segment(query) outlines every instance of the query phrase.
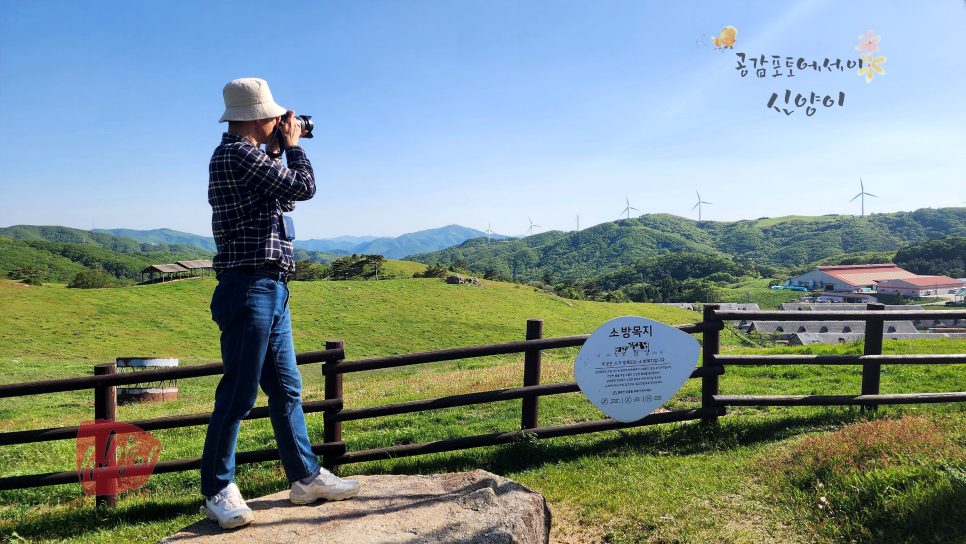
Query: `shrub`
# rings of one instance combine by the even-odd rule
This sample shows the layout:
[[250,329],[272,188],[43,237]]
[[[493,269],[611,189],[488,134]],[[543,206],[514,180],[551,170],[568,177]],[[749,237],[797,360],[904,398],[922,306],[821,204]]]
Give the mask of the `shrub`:
[[943,537],[966,534],[966,454],[954,437],[963,440],[963,431],[946,419],[935,419],[922,416],[909,416],[899,419],[881,419],[845,426],[839,431],[806,439],[761,462],[760,466],[779,492],[790,498],[814,525],[820,535],[838,541],[857,542],[912,541],[944,541]]
[[68,284],[68,288],[77,288],[84,289],[113,287],[115,284],[114,278],[109,274],[102,270],[84,270],[77,273],[72,281]]

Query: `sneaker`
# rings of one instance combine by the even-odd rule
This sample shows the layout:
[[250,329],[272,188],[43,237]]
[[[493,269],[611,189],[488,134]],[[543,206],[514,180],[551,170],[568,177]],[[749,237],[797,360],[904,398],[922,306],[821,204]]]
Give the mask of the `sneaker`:
[[234,528],[249,524],[254,521],[255,517],[252,511],[246,504],[236,484],[232,482],[218,494],[206,500],[207,518],[217,520],[221,528],[226,529]]
[[321,467],[317,476],[307,484],[297,481],[293,482],[290,494],[290,501],[295,504],[310,504],[318,499],[335,500],[341,500],[357,495],[361,486],[357,481],[341,479]]

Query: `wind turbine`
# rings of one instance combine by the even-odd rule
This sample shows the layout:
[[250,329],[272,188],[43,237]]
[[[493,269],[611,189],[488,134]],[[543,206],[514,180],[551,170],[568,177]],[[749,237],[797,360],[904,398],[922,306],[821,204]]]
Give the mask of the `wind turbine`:
[[691,211],[692,211],[696,208],[698,209],[699,213],[699,221],[701,221],[701,206],[702,204],[706,204],[710,205],[713,203],[702,201],[699,193],[696,189],[696,193],[698,197],[698,201],[696,205],[693,207]]
[[540,227],[540,225],[537,225],[533,223],[531,218],[528,215],[528,219],[530,222],[530,227],[528,230],[528,235],[532,235],[533,228],[536,227]]
[[871,194],[864,191],[864,185],[860,177],[860,182],[861,192],[848,202],[853,202],[856,198],[862,197],[861,200],[862,205],[861,208],[862,212],[862,216],[864,216],[864,196],[866,195],[878,198],[880,198],[875,195]]
[[576,215],[576,219],[575,222],[577,226],[577,232],[579,232],[579,220],[580,216],[579,211],[575,208]]
[[637,208],[631,207],[629,203],[629,199],[625,195],[625,201],[626,199],[627,207],[620,213],[627,213],[627,217],[629,220],[630,214],[630,210],[635,210],[639,211]]
[[484,232],[488,235],[487,238],[487,242],[489,245],[490,241],[490,238],[493,233],[492,229],[491,231],[491,225],[489,221],[488,224],[488,229],[485,231]]

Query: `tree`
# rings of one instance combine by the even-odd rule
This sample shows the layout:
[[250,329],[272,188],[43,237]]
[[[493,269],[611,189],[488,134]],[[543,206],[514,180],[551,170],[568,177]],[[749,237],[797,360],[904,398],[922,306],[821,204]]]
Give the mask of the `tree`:
[[590,281],[584,284],[584,293],[588,298],[592,300],[596,300],[596,298],[600,293],[600,289],[595,281]]
[[551,272],[548,271],[543,274],[542,279],[543,283],[547,284],[548,285],[552,285],[554,282],[554,278]]
[[331,263],[331,278],[335,280],[348,280],[362,275],[365,261],[359,259],[354,253],[352,256],[344,256],[337,259]]
[[414,278],[444,278],[450,273],[445,266],[438,262],[436,264],[428,267],[421,273],[414,273]]
[[9,273],[9,277],[12,279],[18,279],[21,283],[33,285],[42,285],[42,275],[41,271],[29,265],[23,265],[18,269]]
[[378,279],[378,272],[385,260],[385,256],[377,254],[373,254],[371,255],[362,255],[363,267],[363,273],[364,277],[368,277],[370,273],[376,281]]
[[331,267],[324,265],[314,264],[308,259],[295,261],[295,270],[292,281],[315,281],[324,279],[331,274]]
[[78,288],[82,289],[101,288],[105,288],[114,286],[114,278],[104,271],[96,270],[83,270],[77,273],[72,281],[68,284],[68,288]]

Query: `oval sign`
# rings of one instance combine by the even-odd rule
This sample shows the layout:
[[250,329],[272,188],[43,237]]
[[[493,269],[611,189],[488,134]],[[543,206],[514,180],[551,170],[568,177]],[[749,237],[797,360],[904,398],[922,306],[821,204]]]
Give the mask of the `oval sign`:
[[574,376],[581,390],[590,401],[607,415],[620,422],[632,422],[641,419],[660,407],[678,391],[693,372],[698,362],[700,347],[695,337],[663,323],[636,316],[623,316],[608,321],[592,333],[579,352],[574,365]]

